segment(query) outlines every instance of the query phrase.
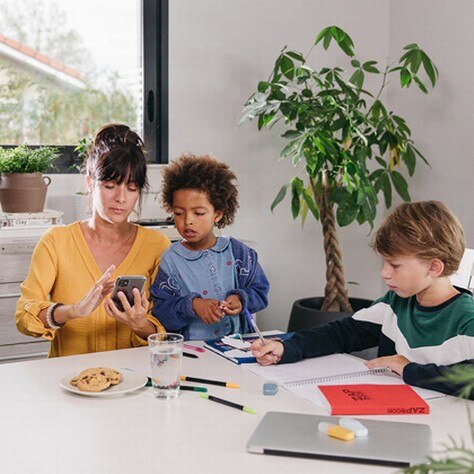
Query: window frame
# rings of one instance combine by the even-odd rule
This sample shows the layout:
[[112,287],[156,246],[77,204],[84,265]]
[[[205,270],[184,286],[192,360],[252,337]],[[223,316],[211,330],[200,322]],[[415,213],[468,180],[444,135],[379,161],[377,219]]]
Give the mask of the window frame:
[[[141,37],[143,68],[143,130],[139,132],[143,137],[147,151],[147,155],[149,164],[168,164],[168,60],[169,0],[142,0],[142,39]],[[38,148],[42,146],[53,146],[59,150],[61,156],[54,162],[54,168],[47,174],[72,174],[79,173],[80,161],[74,145],[27,145],[31,148]],[[0,145],[4,148],[13,148],[17,145]]]

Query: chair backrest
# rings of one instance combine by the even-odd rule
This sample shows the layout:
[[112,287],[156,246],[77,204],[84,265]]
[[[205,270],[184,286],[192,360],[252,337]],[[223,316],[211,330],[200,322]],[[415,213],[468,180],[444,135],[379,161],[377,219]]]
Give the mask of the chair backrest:
[[471,290],[474,290],[474,249],[466,249],[460,264],[458,271],[452,275],[451,280],[453,285]]

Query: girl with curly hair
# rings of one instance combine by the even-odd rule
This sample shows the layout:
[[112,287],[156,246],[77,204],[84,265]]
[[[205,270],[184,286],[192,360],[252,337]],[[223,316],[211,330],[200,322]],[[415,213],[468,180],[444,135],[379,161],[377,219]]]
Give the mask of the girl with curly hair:
[[174,215],[175,225],[183,240],[175,243],[162,255],[158,274],[150,290],[154,301],[153,312],[168,331],[179,332],[188,340],[217,339],[229,334],[251,332],[242,310],[245,306],[252,313],[266,308],[269,283],[257,260],[257,255],[255,251],[236,239],[214,236],[214,227],[221,228],[232,223],[238,207],[236,177],[227,165],[209,156],[196,156],[187,154],[165,168],[163,180],[163,202],[166,209]]

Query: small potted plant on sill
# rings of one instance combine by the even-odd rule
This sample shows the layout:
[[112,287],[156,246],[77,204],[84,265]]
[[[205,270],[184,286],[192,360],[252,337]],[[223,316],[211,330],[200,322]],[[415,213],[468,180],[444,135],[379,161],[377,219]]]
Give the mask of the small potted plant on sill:
[[[396,77],[402,89],[414,84],[424,93],[428,93],[427,78],[434,88],[438,75],[437,68],[425,52],[416,44],[406,45],[399,60],[380,69],[376,60],[362,61],[355,59],[353,42],[349,35],[337,26],[330,26],[319,32],[307,56],[284,48],[277,58],[269,79],[259,82],[257,89],[246,102],[239,122],[256,119],[259,131],[282,120],[286,129],[282,136],[287,142],[280,154],[280,159],[290,159],[296,170],[295,176],[282,186],[271,205],[271,211],[284,199],[287,192],[291,193],[291,211],[294,219],[301,215],[303,224],[308,214],[321,221],[326,262],[326,284],[324,297],[308,299],[310,313],[321,310],[321,323],[344,316],[353,310],[347,293],[337,226],[347,226],[355,221],[359,224],[368,223],[372,229],[375,220],[379,195],[383,195],[386,207],[391,207],[393,188],[406,201],[410,200],[407,182],[399,170],[403,165],[412,177],[418,159],[426,160],[415,146],[406,120],[392,111],[383,103],[382,93],[391,79]],[[340,67],[323,67],[317,70],[309,65],[309,55],[321,43],[326,50],[334,41],[350,59],[350,66],[345,70]],[[371,93],[365,86],[366,75],[378,76],[380,80],[376,90]],[[311,314],[307,318],[314,319]]]
[[55,147],[41,147],[31,148],[25,145],[12,148],[0,148],[0,201],[3,212],[21,213],[26,212],[43,212],[47,188],[52,179],[42,174],[53,168],[53,162],[60,155]]

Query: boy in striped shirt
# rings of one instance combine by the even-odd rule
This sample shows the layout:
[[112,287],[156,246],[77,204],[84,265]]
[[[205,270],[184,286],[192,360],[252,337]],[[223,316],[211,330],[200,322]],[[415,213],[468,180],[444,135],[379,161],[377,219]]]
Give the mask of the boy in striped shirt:
[[[460,390],[461,386],[442,380],[443,375],[454,366],[474,363],[474,299],[469,291],[451,285],[450,277],[458,268],[465,249],[465,238],[461,224],[445,205],[435,200],[401,204],[385,220],[374,236],[373,248],[381,256],[383,263],[381,275],[390,290],[369,308],[358,311],[352,316],[312,329],[299,331],[290,339],[284,342],[270,341],[263,346],[257,341],[253,343],[252,350],[261,365],[294,362],[304,358],[321,356],[336,353],[359,351],[371,347],[378,346],[378,358],[365,362],[368,368],[386,367],[402,376],[405,383],[454,395]],[[474,400],[474,392],[469,397]]]

